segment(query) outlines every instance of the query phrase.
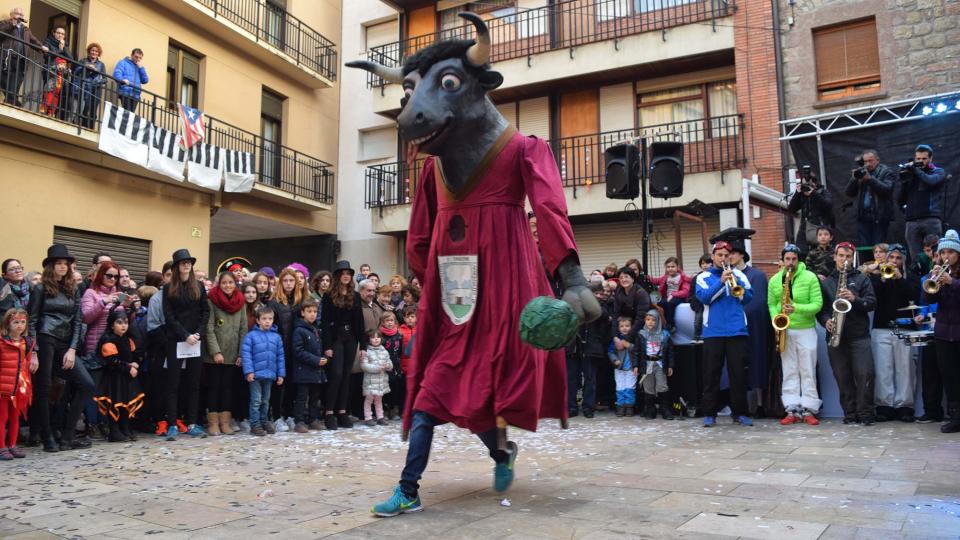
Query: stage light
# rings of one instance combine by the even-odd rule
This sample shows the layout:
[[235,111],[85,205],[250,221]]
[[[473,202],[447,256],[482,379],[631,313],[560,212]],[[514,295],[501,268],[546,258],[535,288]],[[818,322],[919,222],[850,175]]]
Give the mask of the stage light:
[[922,108],[922,113],[924,116],[928,116],[932,114],[933,113],[933,109],[931,106],[927,105]]
[[936,106],[935,110],[937,113],[941,113],[945,112],[948,108],[946,104],[941,102],[942,103],[937,103]]

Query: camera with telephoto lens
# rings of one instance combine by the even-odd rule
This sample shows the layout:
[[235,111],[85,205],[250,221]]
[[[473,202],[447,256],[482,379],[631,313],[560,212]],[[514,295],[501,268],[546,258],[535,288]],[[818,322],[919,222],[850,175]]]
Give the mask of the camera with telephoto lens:
[[800,171],[801,181],[799,187],[800,191],[805,194],[810,194],[817,189],[815,178],[812,172],[812,167],[809,165],[802,165]]
[[858,180],[863,178],[867,172],[865,168],[865,163],[862,156],[856,159],[855,162],[857,164],[857,168],[853,170],[853,174],[854,178]]

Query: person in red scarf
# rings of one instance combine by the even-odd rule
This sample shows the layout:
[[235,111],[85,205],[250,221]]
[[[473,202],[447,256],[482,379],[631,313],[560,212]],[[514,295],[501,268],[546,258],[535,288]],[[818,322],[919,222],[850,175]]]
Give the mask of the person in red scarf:
[[41,105],[41,112],[51,116],[55,116],[61,99],[63,89],[67,82],[65,77],[68,75],[67,66],[67,61],[63,58],[55,58],[53,73],[48,76],[45,85],[43,99]]
[[207,423],[207,432],[213,437],[221,434],[232,435],[235,431],[231,428],[234,381],[240,378],[239,366],[241,365],[240,346],[248,330],[244,295],[238,288],[235,275],[228,270],[219,274],[215,285],[208,294],[210,316],[207,322],[206,342],[204,342],[202,379],[206,387]]
[[32,387],[31,374],[38,369],[38,359],[33,354],[33,344],[27,336],[27,312],[21,308],[11,308],[5,313],[2,323],[2,338],[0,338],[0,460],[9,460],[26,457],[25,453],[16,446],[19,432],[19,416],[26,418],[28,408],[32,399]]
[[403,410],[406,387],[406,381],[403,376],[400,364],[400,360],[403,347],[403,335],[400,331],[396,313],[392,311],[386,311],[381,315],[379,331],[382,337],[382,344],[388,353],[393,366],[388,372],[390,391],[386,407],[388,411],[386,417],[391,420],[401,415]]

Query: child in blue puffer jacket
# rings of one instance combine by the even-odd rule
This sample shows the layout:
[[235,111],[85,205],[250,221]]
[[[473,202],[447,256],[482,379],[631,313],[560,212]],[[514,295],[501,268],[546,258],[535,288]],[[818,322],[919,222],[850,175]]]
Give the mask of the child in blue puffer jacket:
[[282,340],[274,325],[274,312],[270,306],[263,306],[256,310],[257,325],[245,335],[241,348],[241,355],[244,375],[250,386],[250,404],[249,419],[252,434],[258,436],[275,433],[274,428],[268,417],[271,389],[275,380],[278,386],[282,385],[285,375],[285,360]]

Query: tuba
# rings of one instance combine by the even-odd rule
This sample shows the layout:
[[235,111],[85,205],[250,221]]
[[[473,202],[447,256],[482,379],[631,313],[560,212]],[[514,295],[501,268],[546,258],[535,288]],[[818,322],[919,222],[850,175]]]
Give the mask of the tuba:
[[922,286],[924,291],[928,294],[933,295],[938,293],[941,285],[939,280],[942,275],[950,275],[950,268],[946,266],[935,267],[931,273],[930,278],[924,280]]
[[[852,305],[848,300],[836,297],[832,305],[833,312],[831,317],[834,329],[829,341],[829,346],[834,348],[839,346],[846,314],[852,309]],[[846,261],[841,272],[836,293],[838,297],[840,291],[846,289],[847,276],[849,261]]]
[[[738,284],[735,276],[731,274],[731,276],[727,283],[729,287],[730,292],[731,296],[739,299],[744,296],[744,288]],[[724,270],[732,270],[732,266],[728,265],[724,265]]]
[[783,292],[781,302],[781,312],[773,318],[772,323],[775,330],[775,336],[777,351],[783,353],[786,347],[787,329],[790,324],[790,317],[785,311],[785,307],[790,304],[791,296],[791,282],[793,275],[792,269],[787,266],[783,286]]

